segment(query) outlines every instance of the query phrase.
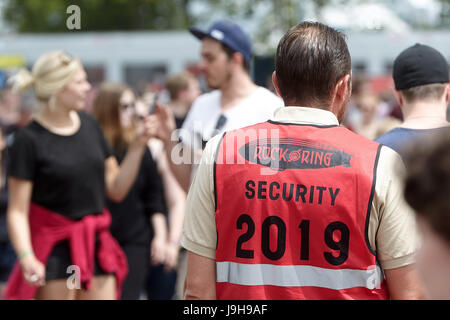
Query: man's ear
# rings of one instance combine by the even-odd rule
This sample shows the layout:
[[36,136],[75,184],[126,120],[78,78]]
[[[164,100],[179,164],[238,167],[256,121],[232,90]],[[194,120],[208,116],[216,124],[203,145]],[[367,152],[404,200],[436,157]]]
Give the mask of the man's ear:
[[351,94],[351,85],[349,81],[350,79],[350,73],[339,79],[339,80],[335,87],[335,98],[334,96],[335,101],[337,101],[342,102],[346,100],[347,96]]
[[344,117],[347,104],[351,95],[352,88],[351,81],[351,75],[347,74],[338,80],[334,88],[329,105],[329,111],[335,114],[338,119],[340,123],[342,122]]
[[400,106],[403,106],[404,102],[403,96],[401,92],[396,90],[395,89],[394,93],[396,97],[397,101]]
[[276,77],[276,72],[274,71],[272,75],[272,82],[275,89],[278,95],[278,96],[282,97],[281,94],[278,84],[277,75]]
[[242,54],[238,52],[235,52],[232,56],[232,58],[231,58],[236,66],[242,66],[243,69],[244,67],[244,58]]
[[447,106],[450,100],[450,83],[447,83],[446,87],[445,100],[447,104]]

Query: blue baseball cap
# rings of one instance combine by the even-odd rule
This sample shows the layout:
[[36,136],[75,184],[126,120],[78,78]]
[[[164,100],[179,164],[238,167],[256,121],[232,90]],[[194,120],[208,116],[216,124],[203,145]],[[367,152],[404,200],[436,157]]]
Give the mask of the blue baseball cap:
[[233,50],[242,54],[245,60],[248,62],[250,61],[251,57],[252,46],[251,41],[247,34],[236,24],[230,21],[224,20],[219,20],[214,23],[206,32],[194,27],[188,30],[196,37],[201,40],[206,37],[209,37],[218,41],[224,44]]

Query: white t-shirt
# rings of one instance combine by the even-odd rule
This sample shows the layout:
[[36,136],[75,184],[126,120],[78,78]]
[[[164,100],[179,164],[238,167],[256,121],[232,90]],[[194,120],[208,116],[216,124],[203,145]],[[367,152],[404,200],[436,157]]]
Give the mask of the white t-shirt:
[[[222,112],[221,107],[221,91],[217,90],[202,95],[195,100],[183,124],[180,134],[184,143],[188,145],[196,147],[193,139],[201,139],[207,141],[217,134],[221,134],[226,131],[237,129],[265,121],[269,119],[273,116],[275,110],[283,106],[283,100],[265,88],[259,87],[255,92],[235,106]],[[216,123],[221,115],[226,116],[226,121],[223,127],[219,130],[215,130]]]
[[[189,146],[193,154],[191,158],[193,166],[191,177],[195,175],[196,169],[201,157],[202,147],[202,141],[207,142],[214,136],[218,134],[222,134],[227,131],[241,128],[265,121],[271,118],[277,109],[284,106],[283,100],[265,88],[259,86],[251,95],[235,106],[222,112],[221,107],[221,91],[217,90],[204,94],[195,100],[178,134],[181,138],[185,147]],[[222,115],[226,117],[225,125],[219,130],[215,130],[218,119]]]

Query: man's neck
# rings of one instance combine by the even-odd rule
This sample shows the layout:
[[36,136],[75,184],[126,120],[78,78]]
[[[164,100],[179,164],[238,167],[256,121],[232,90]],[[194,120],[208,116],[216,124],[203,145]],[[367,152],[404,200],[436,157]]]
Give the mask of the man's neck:
[[232,77],[229,82],[220,89],[221,93],[221,107],[222,111],[232,108],[251,95],[258,89],[258,86],[251,80],[249,75],[245,73],[240,73],[242,74],[237,74]]
[[446,105],[440,102],[419,102],[417,103],[404,105],[402,109],[404,120],[401,127],[405,128],[416,129],[432,129],[446,126],[450,125],[446,119]]

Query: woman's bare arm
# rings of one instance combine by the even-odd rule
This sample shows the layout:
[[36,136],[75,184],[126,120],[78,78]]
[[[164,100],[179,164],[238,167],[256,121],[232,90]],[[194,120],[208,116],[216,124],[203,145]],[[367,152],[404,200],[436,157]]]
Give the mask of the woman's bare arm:
[[32,246],[29,222],[29,206],[31,199],[33,184],[31,181],[13,178],[9,178],[9,197],[7,215],[8,227],[10,239],[17,255],[22,269],[25,280],[32,284],[41,285],[45,285],[45,267],[34,255]]

